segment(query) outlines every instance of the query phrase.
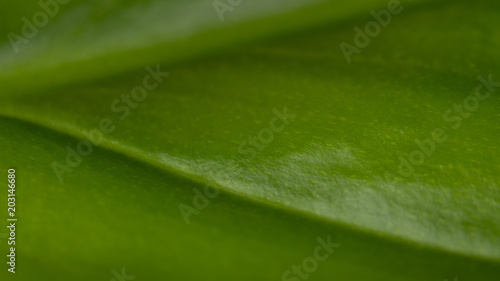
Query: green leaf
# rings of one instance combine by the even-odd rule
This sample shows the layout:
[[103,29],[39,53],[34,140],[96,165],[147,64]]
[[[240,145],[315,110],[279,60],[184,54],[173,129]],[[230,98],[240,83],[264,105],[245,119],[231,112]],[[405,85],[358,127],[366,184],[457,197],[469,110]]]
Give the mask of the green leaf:
[[[147,0],[141,1],[137,0],[121,1],[114,0],[96,1],[73,0],[65,4],[56,5],[59,11],[53,17],[49,16],[46,24],[38,26],[35,15],[44,9],[36,2],[31,3],[3,4],[13,11],[5,11],[0,15],[8,23],[0,25],[0,33],[25,37],[26,43],[19,39],[11,40],[6,36],[0,49],[0,83],[3,85],[1,95],[9,95],[58,85],[91,80],[158,62],[171,63],[226,49],[249,41],[324,23],[344,19],[353,13],[358,13],[386,4],[384,0],[360,0],[355,3],[324,0],[276,0],[271,2],[266,0],[243,1],[235,8],[224,13],[222,22],[212,1],[202,0],[169,0],[163,1]],[[33,26],[33,33],[27,28],[28,34],[34,34],[32,39],[24,35],[26,22],[21,19],[26,18]],[[30,82],[19,87],[18,80],[29,80]]]
[[[137,280],[288,280],[306,279],[292,269],[299,264],[308,280],[455,280],[494,280],[500,272],[499,109],[498,85],[485,86],[484,80],[499,81],[500,35],[497,26],[500,5],[492,0],[422,3],[418,5],[402,2],[403,9],[348,62],[339,45],[344,42],[355,46],[355,26],[363,29],[373,18],[369,11],[387,9],[386,1],[364,1],[340,4],[335,1],[277,1],[267,7],[265,0],[241,4],[221,23],[209,1],[107,2],[112,8],[90,17],[68,17],[72,24],[64,24],[63,14],[52,27],[57,40],[43,48],[34,42],[28,52],[9,57],[7,47],[0,54],[10,62],[0,69],[1,93],[0,120],[2,170],[16,167],[18,216],[17,245],[18,272],[7,280],[93,280],[118,278],[111,271],[135,276]],[[121,100],[140,86],[151,85],[142,101]],[[329,257],[323,262],[314,254],[327,240],[338,244],[333,251],[319,250]],[[194,18],[191,32],[180,24],[170,31],[159,27]],[[67,10],[76,11],[98,4],[74,2]],[[114,32],[130,12],[134,21],[120,32]],[[90,145],[89,134],[103,131],[99,145]],[[165,75],[145,80],[157,67]],[[199,5],[209,6],[204,13],[192,10]],[[196,209],[187,219],[181,210]],[[172,17],[161,17],[159,11],[168,11]],[[61,32],[67,25],[78,31]],[[0,194],[6,203],[7,193]]]

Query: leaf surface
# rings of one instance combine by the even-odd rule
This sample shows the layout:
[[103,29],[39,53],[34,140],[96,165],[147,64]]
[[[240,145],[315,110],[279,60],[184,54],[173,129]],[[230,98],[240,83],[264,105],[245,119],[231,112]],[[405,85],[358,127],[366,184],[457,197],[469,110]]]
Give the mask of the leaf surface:
[[[37,272],[20,268],[19,281],[39,275],[84,280],[113,278],[109,271],[127,266],[127,272],[144,280],[176,279],[181,280],[280,280],[284,272],[313,254],[318,237],[329,237],[342,245],[308,277],[312,280],[442,280],[459,276],[461,280],[494,280],[500,271],[499,116],[498,89],[473,106],[469,97],[481,83],[478,77],[498,79],[500,36],[496,26],[500,5],[486,0],[474,3],[460,2],[407,6],[358,54],[353,54],[350,65],[338,45],[343,41],[354,45],[355,26],[362,27],[371,20],[367,1],[364,14],[341,20],[329,17],[330,23],[221,53],[199,57],[187,42],[164,57],[156,51],[126,63],[110,44],[105,56],[118,65],[101,70],[97,55],[82,63],[60,56],[61,64],[93,71],[25,85],[20,81],[23,71],[9,70],[10,94],[6,90],[1,104],[2,162],[18,169],[20,234],[24,244],[18,256]],[[59,181],[52,167],[54,161],[67,165],[67,146],[76,148],[105,117],[112,121],[115,131],[103,135],[102,143]],[[136,87],[143,84],[147,62],[157,58],[162,71],[170,73],[143,101],[127,106],[129,114],[111,108],[113,103]],[[196,190],[203,191],[207,184],[221,192],[186,225],[178,204],[192,205]],[[410,175],[399,170],[401,163],[422,154],[424,163],[413,164]],[[39,53],[31,64],[48,73],[62,73],[58,66],[49,71],[36,61],[49,58]],[[259,32],[259,20],[248,24],[255,27],[254,39],[271,33]],[[445,133],[444,142],[434,142],[436,129]],[[286,122],[278,118],[285,110],[292,115]],[[216,42],[211,47],[231,46],[231,42]],[[455,112],[456,105],[461,105],[467,115]],[[259,146],[251,147],[249,137],[257,139]],[[146,45],[158,47],[157,43],[139,40]],[[190,61],[179,62],[184,55],[193,57]],[[226,39],[245,42],[251,37]],[[300,24],[320,23],[309,18]],[[206,48],[208,43],[201,39],[199,48]],[[125,48],[123,54],[134,54]]]

